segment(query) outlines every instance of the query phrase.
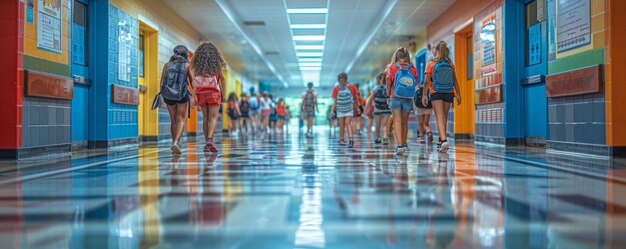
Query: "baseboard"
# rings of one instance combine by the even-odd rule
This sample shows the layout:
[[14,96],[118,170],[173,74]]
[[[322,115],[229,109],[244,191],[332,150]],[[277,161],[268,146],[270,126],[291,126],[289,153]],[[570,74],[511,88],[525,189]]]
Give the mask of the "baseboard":
[[71,146],[71,151],[74,151],[83,149],[87,149],[89,145],[89,142],[86,140],[82,140],[78,141],[72,141]]
[[576,153],[581,154],[587,154],[606,157],[621,157],[626,156],[626,147],[618,147],[596,144],[591,144],[577,143],[558,141],[552,141],[548,140],[547,143],[547,147],[549,151],[560,152]]
[[107,148],[125,145],[137,145],[140,139],[136,138],[124,138],[122,139],[105,140],[93,141],[89,141],[89,148]]
[[25,148],[15,149],[0,149],[0,159],[16,160],[36,157],[49,156],[67,156],[71,155],[71,144],[60,144],[56,145],[44,146]]
[[457,140],[472,140],[474,139],[474,135],[472,134],[454,134],[454,139]]
[[18,154],[18,149],[0,149],[0,159],[9,159],[13,160],[18,158],[19,152]]
[[530,136],[525,138],[525,144],[526,146],[535,147],[539,147],[544,148],[547,146],[547,142],[545,137],[534,136]]
[[140,136],[139,139],[140,142],[157,142],[159,140],[159,136]]

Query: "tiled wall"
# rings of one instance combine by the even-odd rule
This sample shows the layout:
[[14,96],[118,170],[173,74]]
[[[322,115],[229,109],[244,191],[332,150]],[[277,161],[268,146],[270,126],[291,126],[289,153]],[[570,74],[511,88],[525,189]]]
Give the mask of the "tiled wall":
[[[608,154],[603,148],[606,144],[606,100],[604,92],[597,94],[552,98],[548,98],[548,115],[549,129],[548,146],[553,149],[577,152],[589,152],[597,154]],[[592,43],[585,47],[552,55],[548,64],[548,73],[551,75],[605,63],[605,0],[590,0],[591,14],[591,31]],[[554,12],[548,13],[548,17],[556,16]],[[548,28],[555,29],[554,25]]]
[[[138,33],[139,32],[137,20],[114,6],[110,5],[109,14],[109,74],[110,84],[114,84],[133,88],[137,88],[137,76],[138,72],[137,67],[137,56]],[[137,106],[124,104],[110,103],[108,115],[109,115],[109,140],[124,138],[136,138],[138,135],[138,128],[137,124],[138,120]],[[131,36],[129,37],[131,46],[130,66],[131,68],[130,81],[121,80],[118,73],[119,53],[119,46],[120,32],[119,23],[126,23],[129,27]],[[111,92],[109,87],[109,100]]]
[[25,97],[23,103],[22,144],[23,148],[39,147],[44,146],[53,145],[70,144],[70,101],[66,100],[60,100],[43,98],[29,97]]
[[[64,145],[69,145],[70,141],[70,101],[54,99],[24,96],[22,104],[22,148],[28,149]],[[69,18],[71,11],[67,0],[62,0],[62,20],[61,53],[55,53],[37,48],[37,20],[38,18],[36,2],[33,11],[34,16],[32,24],[24,19],[24,69],[27,70],[37,71],[59,76],[66,77],[70,77],[69,54],[69,42],[71,37],[69,35]]]

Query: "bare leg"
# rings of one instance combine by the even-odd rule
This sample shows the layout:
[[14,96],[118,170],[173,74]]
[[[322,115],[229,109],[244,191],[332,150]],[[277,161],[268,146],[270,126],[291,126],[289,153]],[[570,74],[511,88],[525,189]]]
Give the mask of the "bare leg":
[[202,109],[207,109],[207,116],[208,122],[207,131],[205,135],[205,137],[209,138],[213,138],[214,136],[216,126],[216,122],[219,114],[219,106],[218,105],[214,106],[210,106]]
[[381,124],[382,117],[385,115],[377,115],[379,116],[375,116],[376,121],[375,134],[375,138],[380,138],[381,132],[382,122]]
[[382,130],[383,134],[383,138],[388,138],[389,132],[389,130],[387,126],[388,121],[389,117],[388,115],[380,115],[381,118],[380,119],[381,126],[380,129]]
[[174,127],[172,137],[173,135],[173,140],[175,143],[179,143],[181,139],[185,126],[185,122],[187,117],[187,113],[188,105],[187,103],[183,104],[178,104],[174,106],[176,110],[175,119],[175,126],[173,125]]
[[407,144],[408,132],[408,120],[410,113],[411,112],[402,112],[402,121],[401,125],[402,129],[403,136],[402,134],[403,142],[402,140],[404,146],[405,145]]
[[440,140],[446,140],[447,138],[446,129],[447,121],[446,123],[447,117],[446,113],[444,113],[444,104],[442,100],[433,100],[432,103],[436,118],[439,135]]
[[403,112],[400,110],[392,110],[393,116],[393,123],[395,132],[396,142],[397,146],[400,146],[404,145],[405,138],[404,140],[403,136],[403,132],[402,121]]

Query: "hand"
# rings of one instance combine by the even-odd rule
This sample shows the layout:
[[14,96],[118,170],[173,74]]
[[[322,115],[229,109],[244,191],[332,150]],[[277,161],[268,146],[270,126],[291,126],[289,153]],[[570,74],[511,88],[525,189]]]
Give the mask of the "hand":
[[197,105],[197,100],[196,96],[192,96],[191,95],[190,100],[191,107],[196,107]]
[[222,103],[226,103],[227,102],[225,96],[222,96]]
[[428,99],[426,95],[423,95],[422,100],[422,104],[425,106],[427,106],[428,102]]
[[460,105],[461,103],[462,102],[461,97],[460,95],[457,95],[456,98],[457,105]]
[[390,105],[391,101],[390,97],[389,99],[388,97],[386,101],[387,105]]

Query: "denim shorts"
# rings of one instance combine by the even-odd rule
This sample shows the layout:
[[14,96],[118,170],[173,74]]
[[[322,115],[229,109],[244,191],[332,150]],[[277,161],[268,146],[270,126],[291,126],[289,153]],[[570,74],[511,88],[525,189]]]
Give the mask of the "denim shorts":
[[303,114],[304,118],[314,118],[315,116],[315,111],[303,111]]
[[413,111],[413,101],[412,99],[404,98],[397,98],[393,97],[395,98],[391,98],[390,105],[389,104],[390,109],[395,110],[400,110],[405,112],[409,112]]

